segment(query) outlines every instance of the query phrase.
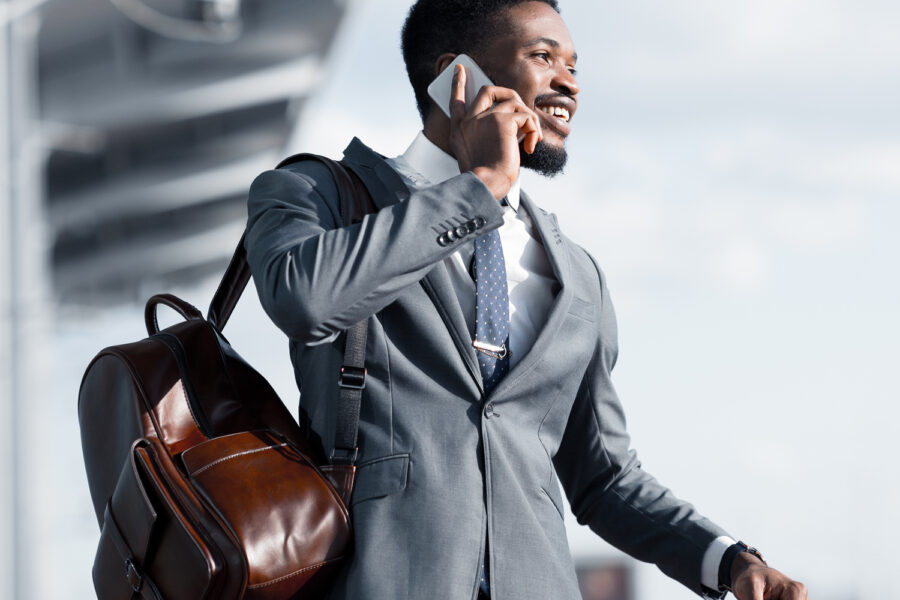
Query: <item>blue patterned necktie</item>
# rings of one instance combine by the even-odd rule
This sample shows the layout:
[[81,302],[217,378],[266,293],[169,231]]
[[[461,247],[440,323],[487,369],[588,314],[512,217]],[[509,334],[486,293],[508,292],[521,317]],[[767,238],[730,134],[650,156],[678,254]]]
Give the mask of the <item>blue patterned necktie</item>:
[[[476,289],[476,321],[474,346],[478,352],[478,360],[482,376],[485,392],[489,393],[509,369],[509,315],[508,286],[503,252],[499,232],[494,230],[475,239],[474,248],[473,267]],[[485,561],[482,565],[480,587],[483,593],[489,596],[489,583]]]
[[478,359],[483,380],[485,392],[489,392],[509,370],[509,330],[510,326],[507,277],[502,247],[499,232],[494,230],[475,239],[474,272],[476,288],[476,321],[474,346],[478,352]]

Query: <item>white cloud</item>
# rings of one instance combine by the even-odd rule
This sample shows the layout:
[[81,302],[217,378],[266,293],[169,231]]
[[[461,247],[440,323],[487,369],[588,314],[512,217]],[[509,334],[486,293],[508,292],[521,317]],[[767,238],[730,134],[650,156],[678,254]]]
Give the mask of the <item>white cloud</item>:
[[854,190],[860,195],[886,193],[897,197],[900,193],[900,141],[872,140],[834,140],[827,148],[815,149],[806,147],[805,160],[798,165],[798,171],[801,177],[807,181],[839,186]]
[[745,0],[725,3],[714,0],[695,0],[690,2],[673,2],[662,5],[637,2],[594,9],[594,15],[567,16],[576,35],[576,43],[601,46],[602,50],[596,54],[606,72],[640,81],[669,82],[692,85],[702,81],[745,82],[749,77],[768,80],[803,81],[833,81],[846,77],[876,81],[890,67],[900,65],[896,49],[896,23],[900,15],[897,5],[873,0],[856,3],[843,1],[783,0]]
[[723,283],[733,290],[747,292],[754,291],[758,292],[760,288],[768,283],[770,272],[770,260],[769,252],[758,243],[750,240],[739,240],[727,243],[717,254],[712,257],[712,265],[714,272]]
[[321,106],[305,113],[305,117],[290,144],[289,152],[309,151],[340,158],[343,150],[354,136],[358,137],[366,144],[385,155],[392,156],[403,152],[422,126],[416,114],[398,113],[379,119],[368,118],[358,112]]
[[869,216],[864,203],[845,199],[821,203],[813,202],[799,202],[777,207],[773,211],[769,222],[773,232],[782,242],[805,253],[819,253],[849,247],[863,238],[869,230]]

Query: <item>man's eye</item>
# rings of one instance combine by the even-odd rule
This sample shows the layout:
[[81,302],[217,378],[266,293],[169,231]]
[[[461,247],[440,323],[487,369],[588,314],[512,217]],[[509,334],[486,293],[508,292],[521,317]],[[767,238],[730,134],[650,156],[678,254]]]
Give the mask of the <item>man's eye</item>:
[[547,52],[538,52],[532,55],[538,58],[539,58],[548,62],[550,62],[550,54]]

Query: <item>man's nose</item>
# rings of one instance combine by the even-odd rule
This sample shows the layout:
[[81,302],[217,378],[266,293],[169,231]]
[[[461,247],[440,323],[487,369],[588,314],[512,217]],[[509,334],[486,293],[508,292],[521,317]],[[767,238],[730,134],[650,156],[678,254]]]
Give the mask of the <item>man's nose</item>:
[[580,90],[580,88],[574,74],[568,68],[564,66],[559,68],[553,82],[553,86],[555,90],[573,97],[577,95]]

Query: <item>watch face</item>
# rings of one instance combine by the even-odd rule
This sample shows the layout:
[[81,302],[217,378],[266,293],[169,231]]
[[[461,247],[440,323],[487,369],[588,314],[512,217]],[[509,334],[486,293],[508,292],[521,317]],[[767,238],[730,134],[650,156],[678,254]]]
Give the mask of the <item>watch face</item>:
[[742,547],[742,551],[746,552],[758,558],[763,564],[767,564],[760,551],[756,548],[739,541],[738,544]]
[[748,547],[747,552],[756,556],[759,560],[765,564],[767,564],[761,553],[754,547]]

